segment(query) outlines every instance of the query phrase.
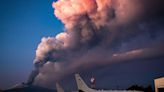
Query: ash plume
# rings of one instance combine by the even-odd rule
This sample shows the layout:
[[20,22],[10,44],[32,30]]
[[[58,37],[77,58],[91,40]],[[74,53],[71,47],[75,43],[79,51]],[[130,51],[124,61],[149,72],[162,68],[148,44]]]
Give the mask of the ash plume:
[[[65,27],[66,30],[54,37],[43,37],[36,51],[36,56],[34,60],[35,65],[38,73],[34,76],[33,81],[35,78],[34,84],[38,85],[49,86],[60,80],[64,78],[70,74],[95,67],[108,66],[114,63],[117,63],[125,61],[129,61],[134,59],[138,59],[153,58],[163,56],[164,52],[161,50],[164,45],[163,30],[163,26],[160,24],[164,23],[163,18],[164,17],[158,16],[163,14],[162,11],[164,9],[162,6],[163,1],[161,0],[107,0],[58,0],[57,2],[53,2],[54,14],[59,20],[61,20]],[[139,39],[145,39],[142,41]]]

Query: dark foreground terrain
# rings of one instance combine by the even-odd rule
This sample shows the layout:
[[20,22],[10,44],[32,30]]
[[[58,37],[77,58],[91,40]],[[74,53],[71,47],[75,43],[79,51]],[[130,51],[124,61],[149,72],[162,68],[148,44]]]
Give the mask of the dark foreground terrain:
[[9,89],[1,91],[0,92],[58,92],[56,90],[50,89],[45,88],[31,85],[25,85],[27,86],[22,86]]

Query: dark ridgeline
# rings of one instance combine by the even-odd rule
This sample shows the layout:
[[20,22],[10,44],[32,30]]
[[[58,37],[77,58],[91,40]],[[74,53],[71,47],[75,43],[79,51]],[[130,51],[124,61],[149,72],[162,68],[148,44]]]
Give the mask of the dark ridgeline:
[[[3,92],[58,92],[56,90],[45,88],[36,86],[28,85],[23,87],[18,88],[14,88],[2,91]],[[1,91],[0,90],[0,92],[1,92]]]
[[131,86],[126,90],[137,90],[147,92],[154,92],[154,91],[150,85],[146,87],[141,86],[137,85],[133,85]]

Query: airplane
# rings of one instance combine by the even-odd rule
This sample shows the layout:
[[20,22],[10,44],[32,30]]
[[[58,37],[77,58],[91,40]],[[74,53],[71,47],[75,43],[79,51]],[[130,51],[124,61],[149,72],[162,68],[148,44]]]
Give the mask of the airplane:
[[[75,74],[76,84],[77,82],[78,91],[73,91],[76,92],[143,92],[143,91],[129,90],[98,90],[90,88],[89,88],[80,76],[79,74]],[[64,92],[64,89],[58,84],[60,83],[56,83],[57,92]]]
[[75,74],[75,78],[77,83],[78,91],[81,92],[143,92],[143,91],[129,90],[98,90],[90,88],[89,88],[80,76],[79,74]]
[[57,92],[64,92],[64,89],[58,84],[60,83],[56,83],[56,88]]

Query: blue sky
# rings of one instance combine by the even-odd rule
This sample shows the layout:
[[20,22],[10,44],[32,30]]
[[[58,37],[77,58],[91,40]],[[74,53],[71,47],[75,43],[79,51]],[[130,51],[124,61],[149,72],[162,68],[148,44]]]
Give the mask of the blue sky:
[[[4,89],[9,88],[17,83],[26,82],[31,72],[34,68],[33,64],[33,60],[35,57],[35,52],[39,43],[41,42],[41,38],[50,36],[53,37],[64,29],[64,25],[53,14],[54,10],[52,7],[52,2],[56,0],[0,0],[0,44],[0,84],[0,88]],[[97,82],[99,87],[111,86],[110,87],[115,89],[116,81],[119,81],[121,86],[122,84],[125,89],[128,85],[133,85],[133,83],[137,83],[142,85],[146,85],[153,84],[153,79],[160,77],[164,75],[163,68],[164,70],[163,63],[163,57],[159,57],[154,59],[138,60],[134,60],[134,62],[129,63],[118,64],[117,66],[113,65],[109,66],[105,66],[107,67],[102,69],[97,68],[97,70],[92,69],[87,73],[91,74],[91,72],[98,75],[96,76],[101,80]],[[158,42],[162,44],[164,40],[163,31],[163,27],[162,25],[163,21],[162,19],[160,23],[158,18],[160,15],[163,20],[163,17],[163,16],[155,11],[155,15],[151,15],[147,16],[147,13],[144,15],[145,23],[141,24],[143,27],[145,33],[140,35],[135,38],[131,39],[133,37],[129,34],[129,38],[124,41],[122,40],[124,44],[123,51],[129,49],[128,46],[140,47],[149,45],[149,44]],[[71,84],[76,85],[71,82],[72,77],[64,80],[65,87],[71,88],[72,86]],[[155,16],[157,18],[157,23],[155,22],[155,18],[152,23],[147,23],[146,19],[149,19],[149,16],[151,17],[150,20]],[[146,34],[148,33],[156,35],[154,38],[148,36],[146,40]],[[146,30],[152,30],[152,33]],[[85,70],[85,75],[87,74]],[[56,82],[51,81],[54,83]],[[130,27],[131,29],[131,24]]]
[[4,88],[9,87],[17,83],[21,82],[26,81],[30,73],[33,68],[33,60],[35,56],[35,51],[37,47],[37,46],[40,42],[42,37],[53,36],[62,31],[63,29],[63,25],[59,20],[54,17],[53,13],[53,9],[51,5],[54,0],[1,0],[0,3],[0,12],[1,10],[0,17],[0,43],[1,43],[0,47],[1,51],[0,56],[0,63],[1,61],[0,68],[0,88]]

